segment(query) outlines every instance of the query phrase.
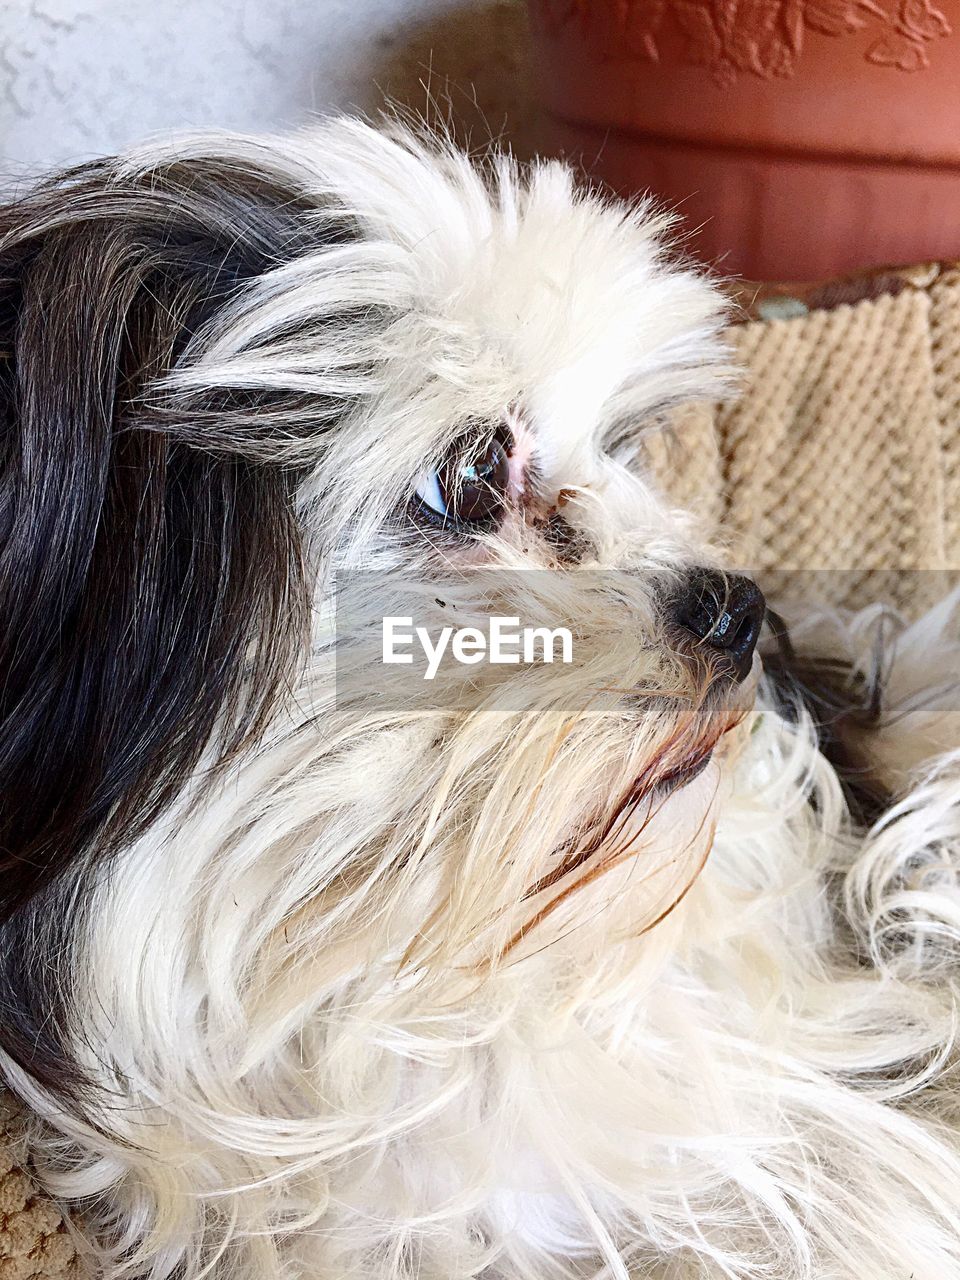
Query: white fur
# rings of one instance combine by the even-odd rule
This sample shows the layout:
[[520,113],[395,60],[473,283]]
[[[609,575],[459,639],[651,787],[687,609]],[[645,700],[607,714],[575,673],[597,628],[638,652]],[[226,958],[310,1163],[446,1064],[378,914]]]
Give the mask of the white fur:
[[[316,631],[299,683],[262,742],[214,784],[205,781],[102,873],[86,941],[77,1054],[108,1091],[94,1132],[9,1069],[36,1110],[35,1153],[49,1188],[78,1200],[108,1276],[410,1280],[739,1277],[743,1280],[960,1280],[960,1144],[954,1076],[960,931],[960,732],[945,703],[914,712],[909,760],[895,719],[886,750],[904,797],[872,832],[856,832],[809,720],[784,717],[766,686],[703,774],[645,814],[628,815],[621,857],[541,916],[553,893],[526,894],[556,865],[562,843],[605,811],[678,730],[689,738],[691,675],[663,643],[651,582],[714,557],[699,541],[695,516],[669,510],[625,457],[604,452],[604,434],[626,420],[639,429],[668,402],[717,394],[727,376],[718,295],[696,274],[664,256],[662,216],[579,193],[557,163],[522,172],[501,156],[482,174],[446,146],[339,121],[288,140],[217,139],[239,166],[254,159],[362,221],[366,238],[269,273],[204,335],[172,378],[173,387],[300,387],[360,406],[322,449],[301,432],[235,442],[260,460],[317,460],[300,498],[317,592]],[[527,606],[575,613],[594,665],[571,675],[552,713],[524,719],[491,712],[482,681],[470,707],[403,717],[356,697],[333,706],[329,598],[334,570],[367,566],[454,574],[427,539],[413,555],[387,522],[462,422],[509,409],[525,436],[539,491],[589,534],[596,552],[585,568],[636,570],[632,598],[533,574]],[[894,698],[912,698],[932,645],[949,673],[957,653],[947,606],[935,621],[901,635],[891,676]],[[487,567],[556,569],[553,555],[519,508],[471,554]],[[624,688],[652,688],[649,710],[570,717],[571,697],[588,701],[600,675]],[[314,343],[272,335],[342,311],[386,305],[403,312],[386,330],[360,319]],[[130,157],[135,169],[212,149],[205,137]],[[854,619],[839,634],[854,651],[863,626]]]

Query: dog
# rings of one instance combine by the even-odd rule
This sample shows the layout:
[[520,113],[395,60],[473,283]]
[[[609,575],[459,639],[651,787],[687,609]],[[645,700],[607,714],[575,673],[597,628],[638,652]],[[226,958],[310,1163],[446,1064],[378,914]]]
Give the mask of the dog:
[[[0,1016],[3,1079],[24,1103],[32,1171],[73,1213],[94,1275],[262,1280],[559,1280],[714,1277],[844,1280],[960,1277],[960,1095],[955,1078],[960,987],[960,733],[955,596],[912,625],[879,608],[853,615],[801,609],[786,628],[693,513],[671,508],[643,468],[643,440],[685,402],[729,394],[736,374],[723,338],[729,308],[718,285],[671,249],[671,220],[647,200],[624,205],[579,185],[560,161],[521,167],[503,153],[477,161],[410,124],[335,118],[286,137],[188,136],[54,175],[0,210],[0,376],[2,380]],[[573,661],[476,660],[480,613],[570,633]],[[461,654],[424,679],[412,661],[386,673],[375,624],[389,618],[398,635],[450,633]]]

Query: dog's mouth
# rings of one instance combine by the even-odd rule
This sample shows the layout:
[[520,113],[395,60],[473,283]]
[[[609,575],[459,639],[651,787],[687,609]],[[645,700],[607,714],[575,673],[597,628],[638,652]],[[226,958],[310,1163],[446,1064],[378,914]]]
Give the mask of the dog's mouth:
[[[608,811],[597,817],[596,825],[580,836],[572,847],[565,851],[554,868],[531,886],[526,895],[529,900],[549,889],[557,889],[556,897],[539,908],[530,924],[514,936],[506,950],[511,949],[535,923],[539,923],[574,892],[630,856],[637,848],[637,842],[668,798],[695,780],[707,769],[723,739],[743,722],[749,711],[749,706],[740,706],[736,712],[713,720],[681,757],[677,749],[672,763],[652,764],[639,775]],[[706,846],[705,858],[712,840],[712,835]]]
[[652,778],[646,777],[642,780],[652,794],[662,799],[699,778],[722,746],[750,715],[753,709],[760,678],[760,663],[755,661],[753,670],[743,684],[737,688],[735,698],[730,698],[721,685],[714,686],[708,699],[708,714],[691,739],[675,741]]
[[[569,846],[560,849],[557,865],[529,887],[524,897],[531,900],[548,890],[556,889],[556,896],[538,908],[530,923],[510,940],[507,951],[577,889],[589,883],[636,851],[637,841],[669,797],[695,781],[707,770],[718,751],[725,752],[735,730],[748,720],[753,706],[758,675],[734,701],[715,705],[691,734],[695,719],[681,729],[655,760],[651,761],[609,807],[597,815],[588,828],[581,830]],[[712,842],[711,835],[705,847],[704,860]]]
[[732,701],[722,697],[721,706],[715,708],[693,742],[686,744],[675,743],[676,758],[668,759],[653,779],[647,779],[649,791],[658,798],[664,798],[694,781],[703,773],[714,758],[716,752],[744,722],[750,715],[753,708],[759,679],[759,663],[756,663],[753,671]]
[[531,886],[526,895],[528,899],[558,885],[599,855],[599,860],[588,878],[592,878],[627,855],[633,845],[636,833],[628,830],[638,815],[642,827],[670,796],[692,783],[705,772],[719,750],[724,751],[733,734],[751,716],[759,677],[759,663],[733,700],[718,686],[707,707],[691,713],[690,717],[609,807],[600,812],[569,846],[559,850],[558,865]]

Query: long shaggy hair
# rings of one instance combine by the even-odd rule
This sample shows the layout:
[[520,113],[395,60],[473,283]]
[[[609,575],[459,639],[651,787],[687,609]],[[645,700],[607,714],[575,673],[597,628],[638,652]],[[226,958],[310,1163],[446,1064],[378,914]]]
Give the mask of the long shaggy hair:
[[[692,514],[669,509],[643,474],[641,440],[674,403],[720,394],[729,376],[719,292],[666,249],[664,216],[578,190],[562,165],[467,160],[442,139],[340,119],[287,138],[192,137],[58,175],[0,209],[0,1069],[28,1106],[32,1162],[46,1188],[73,1205],[94,1269],[110,1277],[261,1280],[559,1280],[724,1277],[746,1280],[960,1280],[960,1094],[954,1078],[960,990],[960,729],[956,598],[909,629],[881,613],[799,617],[763,672],[746,637],[737,671],[699,614],[741,593]],[[574,628],[578,659],[569,667],[447,665],[425,695],[389,688],[357,616],[407,614],[412,589],[424,626],[472,625],[479,609]]]

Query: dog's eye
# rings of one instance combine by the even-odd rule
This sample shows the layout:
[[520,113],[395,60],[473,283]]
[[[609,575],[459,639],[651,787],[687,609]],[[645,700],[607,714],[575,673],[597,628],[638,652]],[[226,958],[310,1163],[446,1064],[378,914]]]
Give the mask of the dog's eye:
[[509,463],[512,440],[508,430],[503,427],[492,435],[466,448],[461,441],[439,467],[424,474],[415,489],[417,510],[431,520],[446,527],[473,529],[489,528],[500,518],[504,508],[509,477]]

